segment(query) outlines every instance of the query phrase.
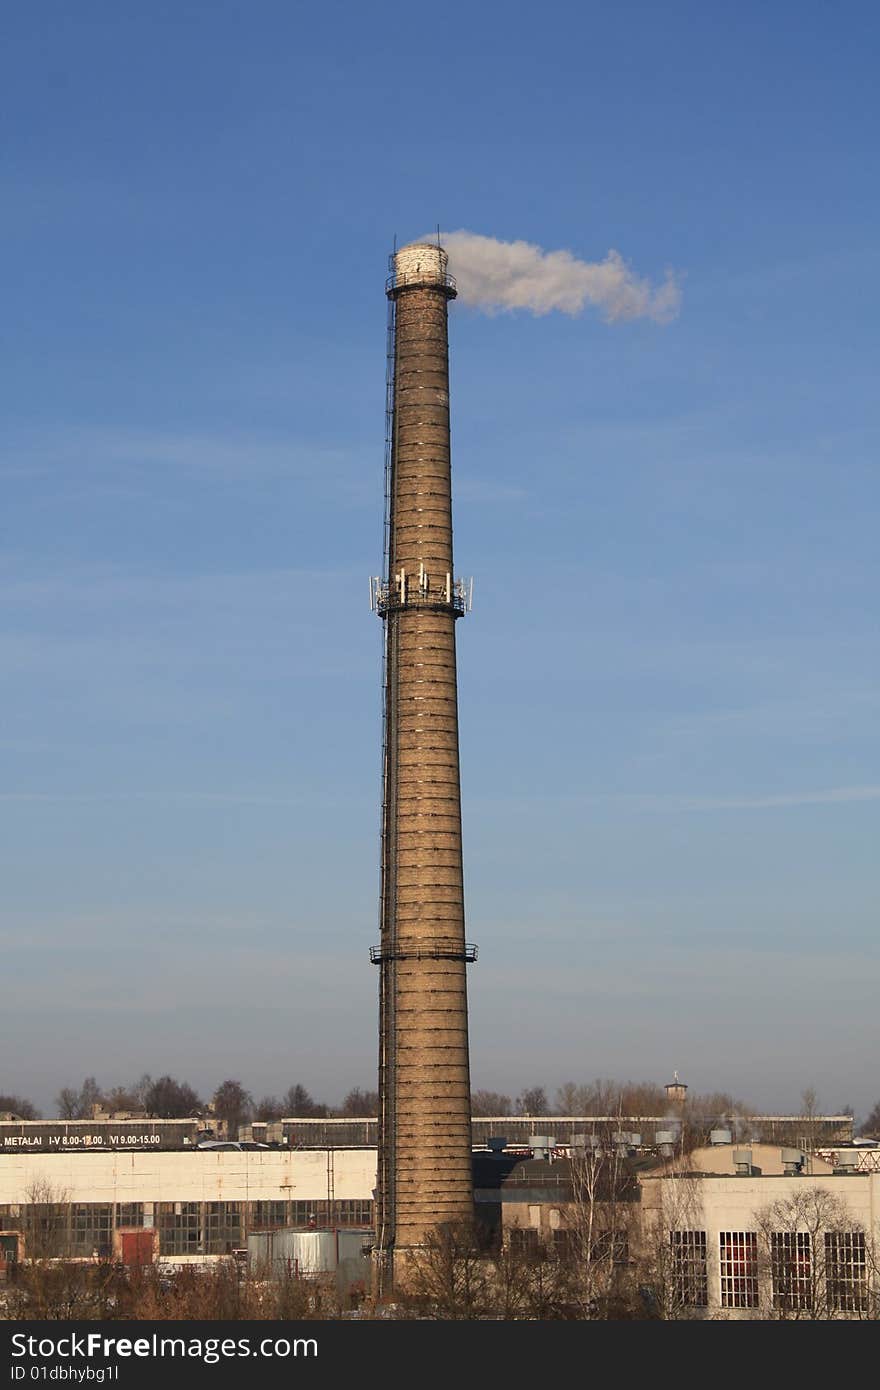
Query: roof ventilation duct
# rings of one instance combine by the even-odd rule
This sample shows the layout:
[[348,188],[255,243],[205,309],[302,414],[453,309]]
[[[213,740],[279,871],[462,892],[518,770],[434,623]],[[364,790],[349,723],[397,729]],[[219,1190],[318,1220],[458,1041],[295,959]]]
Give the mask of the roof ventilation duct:
[[552,1160],[552,1150],[555,1145],[555,1136],[543,1135],[531,1135],[528,1140],[528,1144],[532,1157],[537,1159]]
[[658,1130],[655,1134],[655,1143],[661,1156],[665,1158],[669,1158],[673,1156],[674,1152],[675,1132],[671,1130]]
[[852,1174],[858,1171],[859,1163],[859,1156],[857,1152],[852,1150],[848,1151],[844,1150],[836,1153],[833,1172],[837,1175],[847,1175]]

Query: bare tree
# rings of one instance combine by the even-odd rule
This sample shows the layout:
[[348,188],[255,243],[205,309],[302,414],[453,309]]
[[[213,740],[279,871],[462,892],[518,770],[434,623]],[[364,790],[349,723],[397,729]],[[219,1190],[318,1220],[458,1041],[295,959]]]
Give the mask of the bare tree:
[[117,1085],[106,1093],[105,1101],[107,1109],[112,1113],[125,1112],[136,1114],[143,1113],[145,1108],[137,1086],[129,1086]]
[[471,1101],[472,1116],[481,1117],[493,1117],[507,1116],[511,1114],[511,1100],[509,1096],[486,1089],[478,1089],[472,1092]]
[[492,1264],[478,1244],[472,1224],[467,1222],[450,1222],[438,1226],[430,1233],[422,1246],[413,1252],[410,1265],[403,1280],[405,1291],[402,1301],[405,1307],[415,1314],[426,1318],[448,1320],[475,1320],[486,1316],[493,1304],[492,1281]]
[[65,1120],[75,1119],[77,1115],[79,1096],[78,1091],[70,1087],[63,1087],[56,1098],[56,1104],[59,1118]]
[[544,1086],[534,1086],[523,1090],[517,1098],[516,1105],[517,1115],[541,1117],[546,1116],[550,1110]]
[[55,1099],[61,1119],[87,1119],[92,1117],[94,1106],[105,1102],[105,1097],[94,1076],[85,1078],[79,1090],[68,1087],[63,1088]]
[[230,1139],[237,1139],[239,1127],[249,1119],[253,1109],[253,1099],[238,1080],[226,1079],[215,1091],[212,1101],[215,1115],[226,1124],[227,1133]]
[[347,1092],[340,1109],[340,1116],[345,1117],[354,1117],[373,1118],[378,1115],[379,1100],[378,1093],[373,1091],[362,1091],[358,1086]]
[[802,1092],[801,1100],[804,1123],[804,1132],[803,1137],[804,1145],[811,1157],[817,1145],[818,1129],[816,1121],[818,1106],[817,1093],[811,1085]]
[[680,1171],[674,1171],[664,1180],[651,1186],[660,1204],[648,1206],[643,1190],[637,1246],[638,1283],[655,1316],[667,1320],[688,1320],[705,1316],[708,1308],[708,1274],[706,1232],[700,1179],[687,1172],[683,1160],[679,1159]]
[[323,1118],[327,1116],[328,1108],[326,1104],[317,1103],[302,1084],[297,1083],[288,1089],[283,1100],[284,1116],[288,1118]]
[[860,1134],[867,1137],[875,1137],[880,1139],[880,1101],[878,1101],[860,1127]]
[[593,1090],[591,1086],[577,1084],[572,1081],[567,1081],[558,1088],[555,1099],[555,1108],[558,1114],[562,1115],[573,1116],[585,1115],[589,1113],[594,1099]]
[[32,1263],[60,1258],[66,1252],[69,1240],[70,1197],[68,1190],[57,1187],[46,1175],[37,1175],[29,1183],[26,1190],[21,1219],[22,1230],[25,1240],[25,1255]]
[[638,1187],[627,1153],[627,1146],[612,1122],[597,1126],[571,1148],[572,1205],[569,1211],[566,1235],[567,1257],[573,1274],[571,1296],[580,1317],[587,1319],[634,1315],[629,1309],[635,1293],[631,1276],[637,1213]]
[[282,1103],[276,1096],[264,1096],[257,1103],[254,1109],[254,1118],[258,1121],[273,1123],[283,1118],[284,1112]]
[[30,1120],[42,1118],[39,1113],[30,1101],[21,1096],[9,1094],[0,1094],[0,1112],[10,1112],[24,1120]]
[[144,1096],[145,1108],[150,1115],[160,1118],[187,1118],[201,1110],[201,1102],[196,1092],[186,1083],[181,1083],[169,1076],[163,1076],[150,1084]]

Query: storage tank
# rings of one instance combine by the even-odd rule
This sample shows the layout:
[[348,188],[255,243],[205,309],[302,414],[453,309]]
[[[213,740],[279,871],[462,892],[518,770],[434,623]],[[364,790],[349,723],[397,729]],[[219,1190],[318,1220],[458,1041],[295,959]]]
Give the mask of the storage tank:
[[370,1228],[352,1228],[320,1230],[280,1229],[249,1233],[247,1242],[248,1266],[252,1273],[270,1278],[296,1277],[313,1278],[336,1275],[337,1286],[343,1293],[355,1285],[366,1281],[368,1269],[366,1255],[372,1246],[373,1234]]

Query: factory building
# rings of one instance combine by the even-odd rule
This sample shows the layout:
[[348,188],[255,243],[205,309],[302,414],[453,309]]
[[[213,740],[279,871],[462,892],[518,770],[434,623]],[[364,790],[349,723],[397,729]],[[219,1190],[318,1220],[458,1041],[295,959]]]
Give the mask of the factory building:
[[[502,1135],[510,1146],[527,1146],[537,1128],[549,1128],[559,1145],[566,1145],[578,1134],[619,1130],[638,1131],[645,1146],[655,1145],[658,1135],[669,1131],[671,1123],[679,1123],[667,1115],[588,1115],[536,1116],[510,1115],[473,1117],[471,1124],[471,1144],[476,1150]],[[769,1143],[815,1148],[852,1143],[854,1118],[850,1114],[816,1115],[808,1119],[794,1115],[756,1115],[737,1116],[736,1124],[740,1132]],[[284,1142],[293,1145],[339,1147],[377,1144],[379,1120],[371,1118],[334,1118],[284,1119],[281,1123]],[[686,1117],[696,1130],[701,1124],[707,1135],[715,1123],[714,1118],[693,1114]],[[250,1138],[261,1139],[268,1133],[263,1126],[256,1124],[245,1131]]]
[[641,1175],[640,1231],[642,1239],[665,1261],[679,1316],[742,1318],[791,1316],[850,1317],[875,1316],[880,1308],[880,1272],[876,1261],[880,1244],[880,1174],[846,1170],[809,1174],[803,1171],[719,1175],[704,1171],[662,1176]]
[[136,1152],[94,1150],[71,1150],[44,1155],[20,1150],[0,1154],[0,1235],[6,1259],[37,1253],[79,1257],[123,1255],[118,1232],[153,1231],[156,1256],[179,1263],[200,1262],[246,1247],[249,1233],[280,1228],[320,1229],[371,1227],[376,1166],[376,1149]]
[[[880,1314],[880,1175],[855,1147],[840,1148],[825,1157],[799,1149],[756,1143],[735,1143],[729,1131],[716,1131],[713,1143],[676,1158],[627,1144],[575,1145],[564,1152],[535,1136],[530,1154],[511,1166],[501,1179],[501,1230],[504,1243],[527,1258],[565,1258],[595,1265],[597,1291],[628,1288],[644,1301],[639,1316],[742,1318],[788,1317],[863,1318]],[[618,1131],[617,1140],[635,1137]]]
[[[639,1134],[617,1130],[608,1134],[614,1162],[602,1164],[604,1140],[560,1145],[553,1136],[532,1136],[530,1148],[504,1146],[500,1138],[472,1153],[472,1185],[480,1227],[525,1257],[611,1258],[625,1283],[638,1263],[663,1275],[671,1304],[664,1316],[738,1318],[810,1314],[821,1300],[821,1316],[868,1317],[880,1296],[876,1254],[880,1245],[880,1172],[870,1170],[859,1147],[840,1147],[824,1156],[778,1145],[735,1141],[729,1131],[716,1131],[713,1143],[683,1155],[663,1155],[664,1142],[647,1145]],[[247,1248],[276,1265],[293,1257],[307,1273],[310,1248],[323,1241],[343,1265],[371,1243],[378,1155],[376,1147],[228,1150],[126,1151],[78,1147],[46,1154],[22,1147],[0,1153],[0,1271],[24,1257],[115,1258],[129,1264],[158,1260],[176,1266],[208,1264]],[[645,1306],[644,1316],[658,1316],[656,1307]]]

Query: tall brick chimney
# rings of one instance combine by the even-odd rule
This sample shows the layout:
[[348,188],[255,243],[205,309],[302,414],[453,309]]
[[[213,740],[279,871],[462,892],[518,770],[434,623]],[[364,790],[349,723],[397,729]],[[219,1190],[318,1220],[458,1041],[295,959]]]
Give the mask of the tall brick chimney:
[[454,577],[452,540],[447,305],[456,292],[441,246],[415,242],[393,255],[388,283],[389,315],[388,430],[386,466],[386,570],[373,584],[374,603],[385,627],[384,739],[380,943],[370,954],[380,968],[379,1137],[376,1250],[380,1287],[404,1280],[407,1260],[438,1224],[473,1219],[466,963],[476,958],[476,948],[465,943],[460,802],[455,622],[469,607],[468,589]]

